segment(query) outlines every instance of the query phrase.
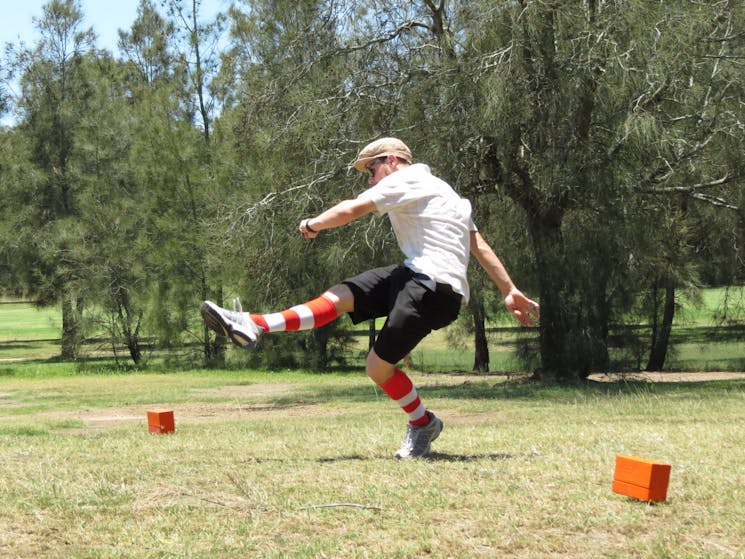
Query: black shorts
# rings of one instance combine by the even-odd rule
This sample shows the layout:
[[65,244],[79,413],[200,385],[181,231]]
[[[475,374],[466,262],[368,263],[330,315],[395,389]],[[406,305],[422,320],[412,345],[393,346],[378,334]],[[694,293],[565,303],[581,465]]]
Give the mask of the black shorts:
[[375,353],[385,361],[395,364],[412,351],[421,340],[433,330],[439,329],[453,322],[459,314],[463,297],[448,284],[437,283],[433,291],[421,281],[430,279],[402,265],[394,265],[367,271],[355,277],[346,279],[342,283],[350,288],[354,296],[354,310],[349,314],[354,324],[387,315],[387,319],[374,344]]

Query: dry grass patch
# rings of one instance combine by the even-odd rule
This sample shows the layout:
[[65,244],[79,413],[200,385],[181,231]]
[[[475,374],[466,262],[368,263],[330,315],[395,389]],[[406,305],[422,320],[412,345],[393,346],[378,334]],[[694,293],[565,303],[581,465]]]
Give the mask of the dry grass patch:
[[[745,382],[698,385],[603,384],[592,387],[551,388],[479,378],[442,375],[415,377],[424,399],[445,420],[445,429],[429,459],[398,462],[391,458],[403,434],[404,421],[400,412],[361,375],[289,375],[272,377],[253,374],[186,374],[113,377],[106,384],[89,377],[31,380],[3,379],[0,391],[12,406],[1,407],[0,441],[0,557],[309,557],[688,557],[742,557],[745,546],[742,434],[745,423]],[[611,493],[610,486],[616,453],[637,454],[671,462],[673,466],[668,502],[652,506]],[[149,405],[172,405],[178,432],[174,435],[149,435],[144,412]]]

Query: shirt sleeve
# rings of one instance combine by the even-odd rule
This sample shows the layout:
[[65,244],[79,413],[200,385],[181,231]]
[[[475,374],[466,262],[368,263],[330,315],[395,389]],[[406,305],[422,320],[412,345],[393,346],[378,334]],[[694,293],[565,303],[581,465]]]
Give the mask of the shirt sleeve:
[[430,194],[419,181],[403,181],[397,172],[384,178],[376,185],[366,190],[359,195],[357,199],[370,200],[375,204],[377,210],[376,215],[384,215],[397,208],[403,208],[409,204],[414,203]]

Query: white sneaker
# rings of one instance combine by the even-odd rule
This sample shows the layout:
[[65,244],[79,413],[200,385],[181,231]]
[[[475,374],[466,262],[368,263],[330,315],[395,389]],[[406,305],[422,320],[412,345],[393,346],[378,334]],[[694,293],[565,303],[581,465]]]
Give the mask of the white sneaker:
[[409,424],[402,444],[395,457],[399,459],[404,459],[414,457],[421,457],[425,456],[429,453],[431,444],[440,434],[443,428],[443,422],[431,412],[427,411],[430,420],[428,424],[423,426],[417,426]]
[[233,343],[244,349],[250,350],[254,348],[265,331],[261,327],[251,320],[248,313],[232,311],[223,308],[210,301],[204,301],[200,310],[201,314],[206,325],[211,329],[220,335],[230,338]]

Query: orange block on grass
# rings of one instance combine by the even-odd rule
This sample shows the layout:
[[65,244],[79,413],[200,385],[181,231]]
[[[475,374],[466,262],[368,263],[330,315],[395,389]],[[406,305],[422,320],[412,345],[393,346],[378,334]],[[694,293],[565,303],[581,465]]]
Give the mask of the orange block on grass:
[[162,434],[175,432],[175,427],[174,414],[173,410],[158,409],[160,410],[151,410],[147,412],[149,431],[151,433],[155,433]]
[[612,490],[617,493],[645,501],[666,501],[671,468],[669,464],[637,457],[617,455]]

